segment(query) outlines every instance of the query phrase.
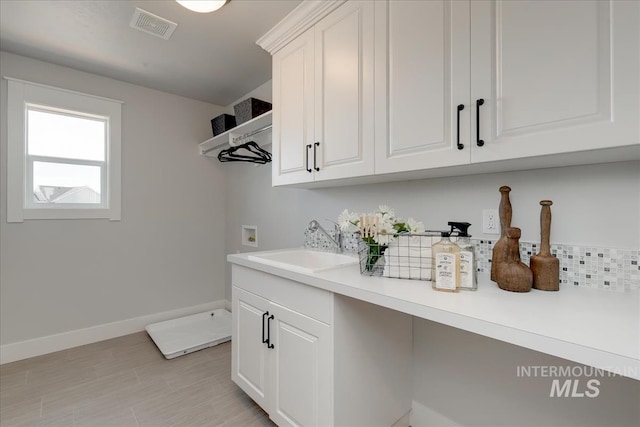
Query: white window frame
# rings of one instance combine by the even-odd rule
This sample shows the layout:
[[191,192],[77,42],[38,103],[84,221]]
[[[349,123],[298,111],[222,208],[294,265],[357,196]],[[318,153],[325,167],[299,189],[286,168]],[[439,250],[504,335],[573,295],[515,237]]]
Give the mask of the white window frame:
[[[86,94],[6,77],[8,87],[7,96],[7,135],[8,139],[7,162],[7,222],[21,222],[26,219],[78,219],[99,218],[118,221],[121,215],[121,101]],[[84,115],[105,120],[106,128],[106,145],[105,162],[98,161],[46,158],[48,157],[29,155],[27,151],[27,108],[33,108],[56,113],[69,112],[73,115]],[[33,201],[33,161],[54,161],[58,163],[101,166],[101,204],[62,204],[48,203],[38,204]]]

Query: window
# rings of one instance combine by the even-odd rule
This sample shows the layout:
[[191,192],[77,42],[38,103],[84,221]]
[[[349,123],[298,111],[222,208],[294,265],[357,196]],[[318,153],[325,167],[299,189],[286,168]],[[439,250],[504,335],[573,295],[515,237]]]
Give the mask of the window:
[[112,220],[120,220],[120,142],[121,102],[12,79],[8,79],[8,190],[7,217],[9,222],[20,222],[27,219],[108,218]]

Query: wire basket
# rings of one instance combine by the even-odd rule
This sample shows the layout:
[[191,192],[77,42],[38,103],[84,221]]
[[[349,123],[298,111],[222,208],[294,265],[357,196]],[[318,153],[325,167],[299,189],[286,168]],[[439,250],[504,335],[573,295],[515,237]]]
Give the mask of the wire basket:
[[358,248],[361,275],[406,279],[432,281],[432,259],[431,245],[439,240],[440,232],[428,231],[424,233],[404,233],[383,239],[379,237],[377,242],[371,237],[362,239]]

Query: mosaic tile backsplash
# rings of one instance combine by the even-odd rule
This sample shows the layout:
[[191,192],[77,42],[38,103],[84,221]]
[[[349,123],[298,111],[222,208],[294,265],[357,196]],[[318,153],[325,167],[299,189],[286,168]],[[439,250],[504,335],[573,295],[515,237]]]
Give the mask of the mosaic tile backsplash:
[[[560,260],[560,284],[621,291],[640,288],[640,281],[639,250],[618,249],[562,244],[551,244],[551,253]],[[489,272],[494,240],[473,240],[478,258],[478,272]],[[523,263],[529,265],[530,257],[538,253],[540,248],[540,243],[520,242],[520,256]]]
[[[322,232],[318,231],[312,232],[305,228],[304,236],[305,234],[305,240],[304,247],[329,251],[333,250],[335,248],[335,244],[328,239],[326,237]],[[342,240],[341,244],[343,252],[353,253],[357,253],[360,240],[359,233],[342,233]],[[328,234],[330,234],[332,238],[335,238],[335,234],[333,230],[327,230]]]
[[[560,260],[560,284],[618,291],[625,291],[640,288],[640,250],[618,249],[560,244],[551,244],[551,253]],[[490,269],[492,252],[495,240],[480,240],[472,239],[476,249],[478,271],[488,273]],[[323,250],[330,250],[335,246],[322,233],[305,231],[305,247]],[[342,233],[342,247],[345,252],[357,253],[358,244],[360,239],[358,233]],[[529,265],[530,256],[539,253],[539,243],[524,242],[520,241],[520,254],[522,262]],[[334,237],[333,231],[327,231]]]

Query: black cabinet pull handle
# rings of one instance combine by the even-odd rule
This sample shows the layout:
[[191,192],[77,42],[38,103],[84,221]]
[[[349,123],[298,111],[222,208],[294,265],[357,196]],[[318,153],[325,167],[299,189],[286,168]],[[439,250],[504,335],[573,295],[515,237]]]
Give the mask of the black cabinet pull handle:
[[461,151],[464,147],[464,145],[460,143],[460,111],[464,110],[464,105],[460,103],[457,107],[457,148]]
[[307,172],[311,173],[312,171],[313,170],[309,168],[309,150],[312,146],[313,145],[309,144],[307,145],[306,146],[306,168]]
[[315,171],[319,171],[320,169],[321,168],[317,167],[317,148],[320,144],[319,142],[315,142],[314,147],[314,167]]
[[482,147],[484,145],[484,141],[480,138],[480,106],[484,105],[485,100],[481,98],[476,100],[476,125],[477,139],[476,143],[478,147]]
[[270,341],[270,320],[274,319],[274,315],[270,315],[267,319],[267,341],[266,339],[267,346],[269,349],[273,349],[274,347],[274,346]]
[[269,315],[269,314],[268,310],[267,312],[263,313],[262,318],[262,343],[266,343],[268,342],[268,338],[265,337],[265,317]]

